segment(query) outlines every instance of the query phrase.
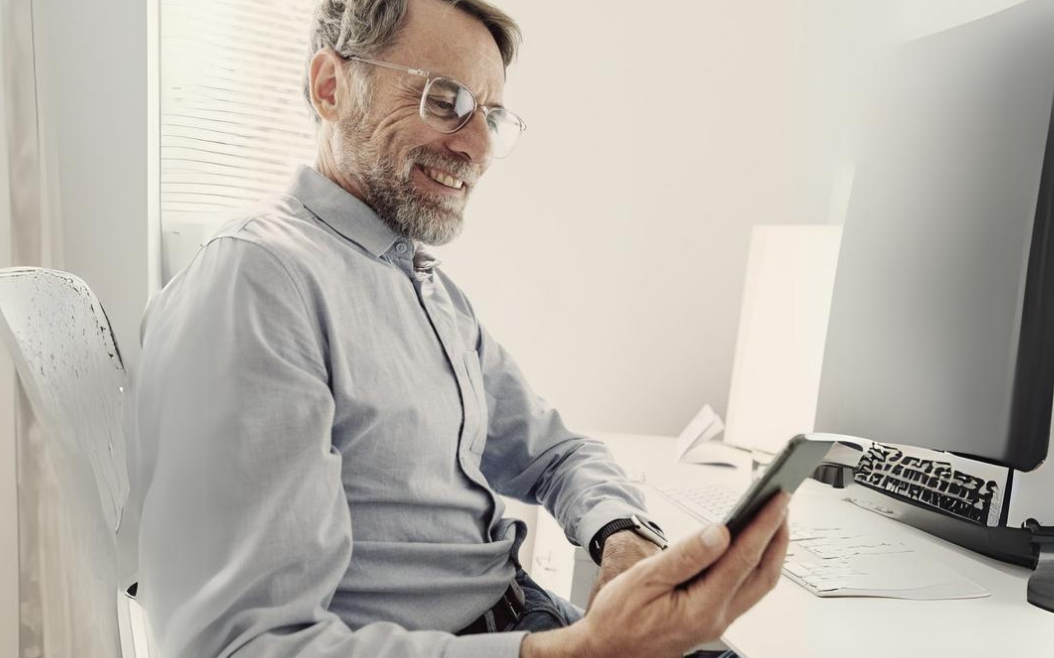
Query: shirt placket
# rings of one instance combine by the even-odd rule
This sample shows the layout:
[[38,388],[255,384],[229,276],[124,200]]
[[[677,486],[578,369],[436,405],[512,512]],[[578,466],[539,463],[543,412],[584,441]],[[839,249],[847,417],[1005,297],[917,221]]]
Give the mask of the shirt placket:
[[490,491],[485,480],[475,461],[469,454],[469,447],[476,433],[486,429],[478,427],[482,415],[468,376],[464,355],[467,349],[458,330],[456,318],[443,286],[437,285],[432,271],[415,271],[413,265],[413,249],[402,240],[395,244],[395,262],[410,277],[419,301],[441,345],[455,378],[462,407],[462,420],[458,444],[458,461],[462,470],[470,480]]

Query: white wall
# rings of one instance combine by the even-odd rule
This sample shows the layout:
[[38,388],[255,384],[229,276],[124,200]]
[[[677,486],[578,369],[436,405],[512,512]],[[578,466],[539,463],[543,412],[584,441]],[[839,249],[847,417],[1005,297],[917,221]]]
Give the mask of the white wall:
[[499,3],[520,22],[526,38],[518,64],[511,68],[505,101],[524,116],[529,127],[516,153],[496,163],[471,203],[464,236],[442,251],[444,265],[470,294],[482,318],[518,359],[540,392],[557,405],[575,428],[676,434],[705,401],[725,411],[751,225],[830,222],[831,187],[851,164],[850,101],[854,71],[872,48],[873,11],[841,0],[638,3],[625,1],[559,4],[509,0]]
[[63,268],[82,277],[103,302],[127,365],[134,366],[138,358],[138,323],[148,296],[147,232],[147,3],[140,0],[94,0],[90,2],[70,2],[66,0],[34,0],[34,19],[40,101],[46,122],[42,129],[42,150],[50,161],[48,184],[58,191],[52,201],[61,217],[63,236]]
[[530,128],[510,159],[496,162],[470,204],[464,236],[441,251],[444,266],[467,291],[487,326],[516,356],[540,393],[558,406],[574,428],[676,434],[705,401],[725,414],[751,225],[841,222],[853,168],[853,119],[870,64],[892,41],[932,33],[1017,3],[1010,0],[899,0],[875,4],[837,0],[776,0],[562,3],[498,0],[522,25],[526,41],[506,85],[506,103],[524,116]]

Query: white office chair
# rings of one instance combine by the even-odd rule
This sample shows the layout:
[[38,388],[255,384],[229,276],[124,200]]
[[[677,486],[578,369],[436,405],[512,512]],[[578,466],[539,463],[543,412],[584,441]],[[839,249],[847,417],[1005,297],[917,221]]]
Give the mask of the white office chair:
[[0,333],[10,352],[37,419],[39,432],[30,432],[30,442],[39,442],[37,501],[19,501],[20,515],[31,514],[38,518],[39,537],[23,539],[23,567],[32,560],[40,577],[41,597],[38,605],[24,609],[22,623],[43,633],[45,655],[68,655],[80,658],[129,658],[148,655],[141,631],[133,633],[130,617],[138,613],[119,586],[116,536],[129,490],[125,453],[124,408],[128,380],[116,342],[101,304],[83,281],[68,273],[36,268],[0,269]]

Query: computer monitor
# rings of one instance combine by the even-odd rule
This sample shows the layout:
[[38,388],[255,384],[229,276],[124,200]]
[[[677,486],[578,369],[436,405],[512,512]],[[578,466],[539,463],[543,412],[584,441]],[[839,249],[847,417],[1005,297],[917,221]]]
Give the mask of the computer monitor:
[[1054,1],[1033,0],[994,15],[904,45],[879,87],[877,108],[864,134],[838,263],[817,405],[816,430],[938,450],[1022,470],[1033,470],[1047,457],[1054,381],[1054,132],[1051,128],[1054,91]]

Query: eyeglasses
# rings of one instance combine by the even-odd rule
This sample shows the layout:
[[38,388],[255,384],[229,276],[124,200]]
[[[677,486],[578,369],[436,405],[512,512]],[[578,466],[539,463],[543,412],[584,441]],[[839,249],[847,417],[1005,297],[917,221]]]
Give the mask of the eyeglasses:
[[347,59],[394,70],[425,78],[426,82],[420,99],[419,114],[424,122],[437,131],[448,134],[455,133],[469,123],[477,109],[483,112],[490,136],[494,157],[499,158],[505,157],[512,151],[526,127],[524,120],[514,113],[502,107],[490,107],[478,104],[474,95],[466,86],[454,80],[442,77],[434,77],[427,71],[351,55]]

